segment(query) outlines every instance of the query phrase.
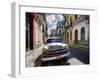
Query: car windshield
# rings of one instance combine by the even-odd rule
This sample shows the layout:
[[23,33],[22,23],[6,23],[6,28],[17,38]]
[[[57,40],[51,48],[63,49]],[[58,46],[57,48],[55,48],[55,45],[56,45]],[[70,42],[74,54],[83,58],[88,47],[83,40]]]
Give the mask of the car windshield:
[[63,42],[63,39],[61,38],[50,38],[52,39],[48,39],[47,42],[48,43],[60,42]]

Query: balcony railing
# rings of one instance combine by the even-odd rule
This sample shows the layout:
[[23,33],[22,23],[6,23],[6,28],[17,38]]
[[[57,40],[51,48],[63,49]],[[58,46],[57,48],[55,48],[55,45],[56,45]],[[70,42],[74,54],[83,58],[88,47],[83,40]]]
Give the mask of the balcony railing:
[[72,24],[73,26],[83,21],[87,20],[88,22],[86,23],[89,23],[89,18],[85,17],[87,16],[83,16],[79,18],[72,22]]

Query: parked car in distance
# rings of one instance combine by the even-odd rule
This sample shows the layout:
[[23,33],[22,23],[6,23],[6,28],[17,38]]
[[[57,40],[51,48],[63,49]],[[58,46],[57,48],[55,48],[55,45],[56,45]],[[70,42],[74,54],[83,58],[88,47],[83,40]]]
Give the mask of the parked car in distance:
[[[67,58],[67,57],[70,53],[68,46],[66,43],[64,43],[63,39],[58,37],[50,37],[52,38],[48,38],[44,47],[42,51],[43,51],[42,58],[41,56],[42,61],[42,65],[47,65],[48,62],[59,61],[55,63],[61,63],[65,62],[66,64]],[[64,61],[61,61],[61,59],[64,59]]]

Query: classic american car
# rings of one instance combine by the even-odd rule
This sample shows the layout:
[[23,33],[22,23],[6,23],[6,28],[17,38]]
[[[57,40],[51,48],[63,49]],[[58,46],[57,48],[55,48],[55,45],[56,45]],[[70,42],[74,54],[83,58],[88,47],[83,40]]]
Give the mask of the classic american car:
[[[44,47],[43,50],[42,59],[41,57],[43,65],[44,63],[53,61],[62,59],[66,59],[65,62],[67,59],[67,57],[70,53],[68,46],[66,43],[64,43],[63,39],[58,37],[50,37],[52,38],[48,38]],[[58,63],[59,63],[59,62],[58,61]]]

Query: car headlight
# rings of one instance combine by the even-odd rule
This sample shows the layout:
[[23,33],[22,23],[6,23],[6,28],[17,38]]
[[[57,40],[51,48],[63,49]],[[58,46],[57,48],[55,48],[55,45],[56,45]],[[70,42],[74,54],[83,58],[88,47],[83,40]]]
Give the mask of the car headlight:
[[43,47],[46,49],[48,49],[48,46]]
[[68,49],[68,46],[67,45],[63,45],[63,47]]
[[43,48],[43,52],[47,52],[48,50],[48,46],[46,46]]
[[68,46],[64,46],[64,48],[68,49]]

